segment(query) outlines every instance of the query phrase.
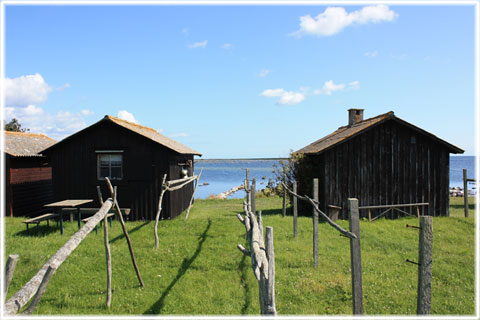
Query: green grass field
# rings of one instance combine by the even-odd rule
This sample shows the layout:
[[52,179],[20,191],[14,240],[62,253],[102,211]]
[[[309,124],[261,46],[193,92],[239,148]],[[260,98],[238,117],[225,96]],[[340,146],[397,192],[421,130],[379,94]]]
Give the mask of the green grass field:
[[[172,315],[259,315],[258,286],[252,271],[250,258],[244,256],[235,246],[240,243],[246,246],[244,226],[237,220],[236,213],[242,213],[242,200],[197,200],[187,222],[183,215],[172,221],[161,221],[159,225],[160,248],[154,249],[153,222],[126,222],[145,286],[141,289],[135,274],[120,224],[115,222],[110,230],[113,270],[113,296],[111,310],[105,308],[106,268],[102,227],[97,235],[93,231],[61,266],[54,275],[35,313],[49,315],[96,315],[100,314],[129,315],[153,314]],[[312,219],[305,217],[299,217],[297,238],[293,237],[292,217],[281,218],[281,198],[264,198],[257,199],[257,210],[263,210],[264,226],[273,226],[276,263],[276,304],[279,315],[347,315],[352,313],[349,240],[325,223],[320,223],[319,267],[314,269],[312,254]],[[380,219],[372,223],[365,220],[360,222],[362,255],[364,310],[368,315],[414,315],[416,310],[417,267],[404,259],[418,261],[418,230],[406,228],[406,224],[418,225],[418,219],[409,217],[396,220]],[[475,228],[474,209],[471,204],[470,218],[463,218],[463,198],[451,198],[451,217],[434,218],[434,253],[432,295],[432,315],[473,315],[475,311]],[[54,223],[48,227],[41,225],[39,235],[27,236],[22,218],[5,218],[5,255],[17,253],[20,257],[7,297],[13,295],[77,230],[77,224],[66,223],[65,235],[61,236]],[[339,221],[340,225],[347,229],[348,221]]]

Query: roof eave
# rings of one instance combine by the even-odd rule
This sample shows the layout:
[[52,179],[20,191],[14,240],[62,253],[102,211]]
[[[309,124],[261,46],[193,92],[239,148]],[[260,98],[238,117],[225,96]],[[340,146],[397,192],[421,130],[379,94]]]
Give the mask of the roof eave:
[[[375,118],[379,117],[384,116],[385,118],[377,122],[372,124],[364,129],[357,132],[349,136],[338,142],[326,147],[323,149],[317,151],[305,152],[301,152],[301,150],[306,149],[309,145],[297,151],[296,153],[310,154],[314,154],[318,155],[335,147],[342,144],[371,129],[393,118],[395,118],[394,114],[391,110],[390,112],[374,117]],[[372,118],[364,120],[367,121],[372,120],[373,118]],[[345,126],[338,128],[344,128]],[[329,136],[328,134],[326,137]]]
[[[313,151],[302,152],[302,150],[307,149],[311,144],[297,151],[295,153],[299,153],[314,155],[318,155],[342,144],[359,135],[364,133],[369,130],[389,120],[393,120],[398,122],[410,128],[415,131],[427,136],[444,145],[449,151],[449,153],[458,154],[463,154],[464,150],[456,146],[451,144],[444,140],[439,138],[433,134],[414,125],[402,119],[395,116],[393,112],[389,112],[390,114],[383,119],[367,127],[363,130],[357,132],[349,136],[344,139],[322,149],[321,150]],[[320,140],[316,140],[313,144]]]

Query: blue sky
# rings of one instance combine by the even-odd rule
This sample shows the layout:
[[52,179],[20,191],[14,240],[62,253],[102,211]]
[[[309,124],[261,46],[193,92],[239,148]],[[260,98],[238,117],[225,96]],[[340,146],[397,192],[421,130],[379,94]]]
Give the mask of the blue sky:
[[392,110],[401,118],[430,132],[464,149],[467,155],[474,155],[475,113],[475,8],[471,5],[380,5],[376,3],[359,5],[323,4],[304,6],[293,5],[243,6],[176,6],[168,5],[140,6],[55,6],[5,5],[5,119],[16,117],[33,132],[44,133],[55,139],[61,139],[99,120],[107,114],[136,121],[203,153],[203,158],[282,157],[332,132],[347,122],[347,108],[364,108],[366,119]]

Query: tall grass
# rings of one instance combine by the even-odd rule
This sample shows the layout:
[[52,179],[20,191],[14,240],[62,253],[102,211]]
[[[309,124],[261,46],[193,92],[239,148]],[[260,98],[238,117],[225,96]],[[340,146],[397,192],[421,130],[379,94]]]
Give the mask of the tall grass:
[[[258,289],[251,267],[251,260],[235,248],[238,243],[246,245],[244,228],[235,217],[242,209],[242,200],[197,200],[187,222],[181,216],[174,220],[159,221],[160,248],[154,249],[153,222],[127,222],[138,264],[146,287],[140,288],[130,259],[127,245],[119,224],[114,222],[110,232],[113,267],[113,297],[111,310],[105,308],[106,268],[102,227],[97,235],[93,231],[62,265],[53,277],[35,313],[47,315],[135,314],[222,315],[259,314]],[[313,268],[312,245],[312,219],[305,217],[299,217],[297,238],[293,238],[293,225],[291,216],[281,218],[281,198],[265,198],[257,199],[257,209],[263,212],[264,226],[273,226],[276,263],[276,302],[278,314],[287,315],[310,315],[351,314],[352,310],[349,241],[325,223],[320,223],[319,267]],[[404,226],[418,223],[418,219],[409,217],[396,220],[380,219],[372,223],[364,220],[360,221],[362,254],[364,307],[365,314],[378,314],[413,315],[416,311],[417,267],[404,261],[418,259],[418,231]],[[473,315],[475,308],[474,214],[469,218],[463,218],[463,199],[451,199],[451,217],[434,218],[434,253],[432,295],[432,315]],[[77,229],[76,223],[67,223],[63,237],[54,226],[40,226],[39,234],[27,235],[21,218],[5,218],[5,240],[6,254],[18,253],[20,258],[7,298],[29,280],[48,259]],[[348,221],[339,221],[340,225],[348,229]]]

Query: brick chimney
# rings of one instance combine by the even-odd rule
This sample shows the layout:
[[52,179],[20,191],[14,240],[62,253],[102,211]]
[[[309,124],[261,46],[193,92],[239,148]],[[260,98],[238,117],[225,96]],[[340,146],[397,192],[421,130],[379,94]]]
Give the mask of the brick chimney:
[[363,121],[363,115],[364,109],[353,109],[353,108],[348,110],[348,125],[349,127],[353,125],[362,121]]

